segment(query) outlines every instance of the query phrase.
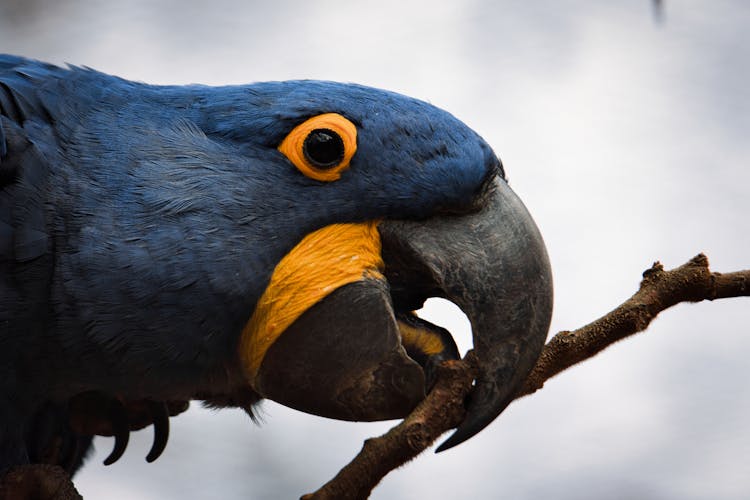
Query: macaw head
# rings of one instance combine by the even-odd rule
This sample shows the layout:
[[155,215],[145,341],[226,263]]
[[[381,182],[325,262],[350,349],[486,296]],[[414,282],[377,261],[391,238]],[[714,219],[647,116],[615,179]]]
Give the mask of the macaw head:
[[[55,393],[58,399],[93,393],[79,401],[84,417],[91,407],[122,414],[122,401],[146,401],[157,410],[154,460],[166,442],[167,410],[154,401],[209,400],[233,404],[240,390],[314,414],[346,420],[379,420],[405,416],[425,397],[439,362],[460,356],[449,332],[414,315],[428,297],[444,297],[459,306],[470,320],[479,369],[464,421],[441,449],[452,447],[480,431],[505,408],[539,356],[548,329],[552,305],[551,273],[543,241],[529,213],[507,184],[500,160],[480,137],[453,116],[426,103],[396,94],[356,85],[311,81],[274,82],[232,87],[149,86],[78,68],[65,69],[4,55],[0,59],[0,178],[2,186],[0,230],[11,237],[0,248],[0,258],[30,275],[49,276],[49,286],[18,290],[36,309],[21,308],[12,319],[19,331],[41,329],[35,310],[50,320],[43,323],[59,352],[40,386],[27,393]],[[117,417],[115,450],[109,463],[123,451],[128,427],[125,417]],[[98,394],[105,394],[113,403],[99,404]]]
[[233,105],[237,97],[206,110],[211,122],[200,127],[245,147],[246,154],[264,156],[253,176],[264,180],[262,207],[251,216],[275,221],[268,250],[278,243],[283,249],[267,259],[276,263],[241,337],[238,350],[248,382],[260,395],[305,412],[346,420],[377,420],[406,416],[423,398],[431,383],[436,363],[459,356],[450,333],[413,315],[429,297],[443,297],[457,304],[470,319],[480,370],[464,422],[441,449],[463,442],[490,423],[508,404],[537,359],[548,330],[552,303],[551,274],[543,241],[528,211],[507,184],[501,163],[486,142],[455,117],[424,102],[361,86],[306,81],[265,84],[236,90],[250,106]]

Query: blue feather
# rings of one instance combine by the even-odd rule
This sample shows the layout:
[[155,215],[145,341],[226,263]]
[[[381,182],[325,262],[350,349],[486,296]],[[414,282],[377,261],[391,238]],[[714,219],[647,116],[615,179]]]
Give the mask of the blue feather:
[[[0,171],[14,169],[14,176],[0,176],[0,265],[0,322],[0,365],[8,366],[22,348],[35,353],[38,370],[61,375],[55,380],[26,381],[28,401],[95,388],[150,397],[193,398],[197,393],[218,394],[240,386],[242,377],[235,354],[238,335],[264,289],[277,262],[308,233],[332,223],[391,218],[421,218],[469,205],[500,165],[490,147],[455,117],[422,101],[363,86],[320,81],[267,82],[241,86],[156,86],[128,81],[88,69],[59,67],[12,56],[0,56]],[[338,182],[324,183],[304,177],[276,148],[291,129],[314,115],[331,112],[342,114],[358,127],[358,151]],[[0,382],[0,398],[13,392],[9,382]],[[19,344],[16,332],[26,330],[29,338]],[[34,281],[19,286],[11,275]]]

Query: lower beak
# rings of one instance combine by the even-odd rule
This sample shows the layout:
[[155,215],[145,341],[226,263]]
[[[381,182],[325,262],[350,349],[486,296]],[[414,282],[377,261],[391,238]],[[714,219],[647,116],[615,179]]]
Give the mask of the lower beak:
[[365,279],[341,287],[310,308],[281,335],[267,351],[255,381],[255,390],[267,398],[301,411],[339,420],[372,421],[400,418],[408,414],[425,396],[425,377],[419,365],[407,356],[402,346],[386,281],[375,279]]

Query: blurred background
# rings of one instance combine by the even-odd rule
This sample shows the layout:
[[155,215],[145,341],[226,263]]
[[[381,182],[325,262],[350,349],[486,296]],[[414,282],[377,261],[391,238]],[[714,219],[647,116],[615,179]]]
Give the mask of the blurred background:
[[[351,81],[407,93],[449,110],[484,136],[503,160],[512,186],[534,215],[547,243],[555,277],[556,301],[552,332],[579,327],[611,309],[636,291],[642,271],[658,259],[671,268],[704,251],[717,272],[750,268],[750,3],[742,1],[668,1],[661,12],[648,0],[537,2],[487,0],[343,2],[145,0],[126,2],[83,0],[1,0],[0,5],[0,51],[63,64],[83,65],[131,79],[155,83],[229,84],[303,78]],[[516,402],[488,429],[459,447],[439,455],[427,453],[386,478],[372,498],[750,499],[750,298],[678,306],[662,314],[646,333],[625,341],[548,382],[541,392]],[[124,458],[109,468],[100,464],[113,445],[110,438],[97,438],[96,452],[75,482],[85,498],[99,499],[256,499],[297,498],[331,478],[359,450],[364,439],[384,432],[393,423],[359,424],[337,422],[299,413],[267,401],[258,427],[240,411],[207,411],[198,405],[172,421],[172,437],[164,455],[153,465],[143,461],[152,440],[151,429],[134,434]],[[430,300],[423,316],[452,330],[464,351],[471,343],[465,318],[451,304]]]

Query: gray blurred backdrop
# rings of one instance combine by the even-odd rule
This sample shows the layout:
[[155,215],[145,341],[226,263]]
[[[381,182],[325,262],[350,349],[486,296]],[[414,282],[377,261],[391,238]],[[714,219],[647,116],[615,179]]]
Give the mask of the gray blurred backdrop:
[[[0,50],[53,62],[80,65],[151,83],[230,83],[303,78],[352,81],[402,92],[446,108],[481,133],[502,157],[512,185],[535,217],[546,240],[554,269],[557,296],[552,330],[579,328],[634,293],[642,271],[658,259],[671,268],[704,251],[717,271],[750,268],[750,3],[743,1],[666,1],[665,15],[656,17],[648,0],[404,2],[174,0],[119,2],[84,0],[3,0],[0,9]],[[440,455],[427,453],[385,479],[373,498],[750,499],[750,334],[750,298],[679,306],[663,314],[646,333],[623,342],[547,383],[540,393],[516,402],[489,428],[462,446]],[[109,468],[100,464],[113,442],[107,438],[96,439],[97,451],[76,481],[85,497],[99,499],[257,499],[296,498],[325,482],[360,449],[363,439],[384,432],[391,424],[351,424],[317,418],[266,402],[260,427],[238,411],[211,412],[197,407],[172,421],[172,437],[164,455],[153,465],[143,461],[151,441],[150,429],[134,434],[125,457]],[[454,331],[463,350],[471,343],[465,319],[451,304],[431,300],[424,315]]]

